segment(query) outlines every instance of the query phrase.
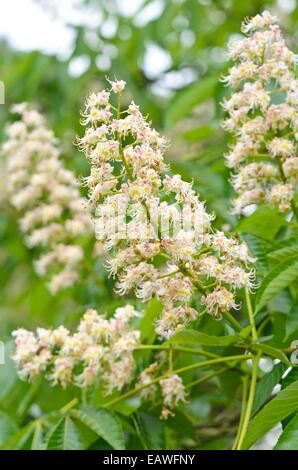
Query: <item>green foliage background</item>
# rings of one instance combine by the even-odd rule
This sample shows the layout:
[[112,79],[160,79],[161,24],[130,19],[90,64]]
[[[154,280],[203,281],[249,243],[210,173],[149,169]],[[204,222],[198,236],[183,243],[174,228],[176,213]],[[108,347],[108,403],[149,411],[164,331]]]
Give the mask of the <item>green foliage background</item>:
[[[269,268],[276,265],[277,259],[266,255],[288,227],[284,219],[273,210],[262,209],[252,218],[239,222],[229,214],[229,199],[232,193],[228,180],[230,172],[224,167],[223,155],[227,147],[227,138],[220,128],[222,112],[219,104],[226,91],[219,79],[228,66],[223,58],[226,45],[231,35],[239,32],[242,18],[256,14],[268,6],[275,6],[276,2],[253,0],[246,2],[235,0],[206,0],[164,1],[163,14],[142,27],[136,26],[133,18],[121,16],[114,1],[91,1],[96,11],[103,13],[103,21],[111,16],[115,17],[118,24],[116,34],[110,38],[103,37],[100,28],[91,32],[97,36],[98,46],[94,49],[87,43],[88,28],[73,26],[76,34],[75,47],[70,57],[63,61],[36,51],[26,52],[13,51],[3,40],[0,45],[0,77],[5,85],[6,104],[0,107],[0,129],[2,141],[11,103],[27,101],[36,103],[48,120],[60,140],[66,165],[82,176],[87,170],[85,160],[73,144],[77,135],[82,135],[79,113],[87,93],[104,85],[105,75],[125,80],[128,92],[144,113],[149,115],[154,126],[171,139],[172,145],[167,154],[174,172],[178,172],[188,181],[193,180],[195,187],[206,201],[208,210],[215,211],[217,227],[228,224],[239,229],[255,254],[259,256],[258,265],[260,273],[266,274]],[[35,254],[26,247],[18,230],[16,216],[7,199],[5,188],[5,168],[1,161],[0,287],[1,291],[0,321],[0,339],[10,342],[10,332],[17,327],[56,326],[64,322],[70,328],[74,326],[87,306],[95,306],[99,311],[110,312],[123,301],[108,293],[112,288],[99,261],[96,269],[103,282],[95,287],[89,279],[79,288],[65,291],[52,298],[42,281],[36,276],[31,265]],[[138,417],[149,447],[217,449],[226,448],[229,444],[237,423],[238,403],[236,393],[240,378],[232,370],[220,375],[217,383],[209,383],[198,387],[196,398],[164,426],[154,414],[144,413]],[[79,392],[73,390],[63,391],[57,387],[51,387],[41,380],[32,386],[18,381],[9,360],[7,348],[6,365],[0,368],[0,445],[22,425],[22,448],[39,448],[38,424],[31,425],[38,409],[45,413],[59,409]],[[294,306],[291,293],[287,290],[270,302],[272,346],[277,347],[287,346],[298,331],[295,319],[291,321]],[[151,41],[170,54],[171,64],[165,74],[153,79],[145,75],[142,65],[147,46]],[[190,69],[198,77],[191,83],[169,91],[168,96],[161,96],[155,91],[168,73]],[[298,8],[289,15],[281,14],[282,27],[293,50],[297,39]],[[68,70],[71,60],[86,54],[90,59],[90,68],[78,78],[70,76]],[[104,439],[87,439],[87,433],[82,430],[87,417],[72,416],[90,445],[104,448],[114,444],[107,435]],[[110,70],[100,71],[96,64],[96,57],[108,50],[107,45],[118,54],[112,59]],[[67,423],[63,420],[56,423],[56,432],[48,445],[54,449]],[[205,319],[204,330],[213,335],[222,331],[222,324]],[[131,433],[130,448],[141,446],[139,438]],[[129,415],[135,404],[131,400],[120,413]],[[183,40],[186,29],[194,44],[187,46]],[[224,346],[217,351],[233,352],[232,346]],[[69,442],[70,449],[77,436],[74,430]],[[269,219],[273,230],[268,233],[266,226]],[[129,420],[125,421],[126,430],[130,429]],[[98,421],[110,418],[101,415]],[[285,325],[285,318],[290,316],[290,321]],[[144,6],[154,2],[146,0]],[[93,429],[97,437],[102,434]],[[123,445],[117,441],[116,448]]]

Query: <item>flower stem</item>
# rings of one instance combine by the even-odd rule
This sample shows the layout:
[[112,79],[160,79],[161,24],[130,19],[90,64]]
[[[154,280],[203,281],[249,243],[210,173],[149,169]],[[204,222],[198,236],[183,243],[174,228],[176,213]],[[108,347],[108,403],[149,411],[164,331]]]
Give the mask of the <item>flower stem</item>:
[[173,345],[171,344],[169,348],[169,372],[173,373]]
[[74,398],[63,407],[60,409],[60,413],[64,414],[68,412],[71,409],[76,406],[79,402],[78,398]]
[[236,450],[241,450],[242,445],[247,432],[248,427],[252,411],[253,404],[254,400],[256,386],[257,380],[258,367],[260,355],[258,353],[258,355],[254,357],[252,362],[253,364],[252,372],[251,381],[248,399],[247,406],[246,408],[242,426],[239,437],[239,440],[237,445]]
[[[171,347],[174,351],[183,352],[200,355],[213,358],[216,358],[221,357],[216,354],[212,353],[208,351],[200,350],[192,348],[186,347],[175,346]],[[169,350],[169,345],[139,345],[138,347],[134,348],[135,351],[148,350]]]
[[[226,362],[251,359],[253,357],[250,355],[237,355],[233,356],[221,357],[188,365],[178,369],[172,371],[173,374],[178,374],[186,372],[192,370],[219,363]],[[162,379],[169,377],[169,372],[167,372],[147,383],[137,387],[125,393],[120,396],[113,399],[105,404],[105,407],[110,407],[124,400],[133,396],[151,385],[158,383]]]
[[175,275],[180,272],[180,269],[173,271],[169,273],[159,276],[158,279],[161,279],[174,276]]
[[121,111],[121,94],[118,94],[117,112],[117,117],[118,121],[120,119]]
[[[229,367],[227,366],[215,371],[205,375],[185,385],[185,389],[190,389],[195,386],[203,383],[206,382],[214,377],[217,377],[229,369]],[[162,404],[162,401],[158,401],[160,402],[156,402],[149,408],[149,412],[155,409]]]
[[257,333],[255,324],[254,319],[253,311],[250,297],[249,293],[247,289],[245,289],[245,295],[247,308],[249,320],[250,326],[251,324],[252,332],[251,330],[252,335],[252,339],[254,342],[257,341]]
[[193,284],[201,293],[205,294],[205,289],[200,282],[193,274],[191,271],[184,266],[180,266],[180,268],[179,268],[182,274],[186,276],[191,278]]
[[232,450],[236,450],[240,435],[241,429],[242,429],[245,411],[245,407],[247,396],[248,376],[246,375],[242,377],[242,402],[240,418],[237,432],[235,440],[233,445]]
[[[260,352],[257,355],[253,357],[253,366],[251,380],[249,395],[246,409],[244,414],[244,398],[242,404],[242,409],[240,418],[239,427],[233,448],[240,451],[244,440],[248,427],[251,415],[254,398],[257,379],[258,366],[260,357]],[[251,328],[251,333],[252,341],[255,342],[257,341],[257,332],[255,323],[254,319],[253,310],[249,293],[247,289],[245,289],[245,295],[249,321]],[[243,388],[247,388],[243,384]]]
[[222,369],[211,372],[187,384],[186,384],[185,388],[187,389],[197,385],[205,382],[214,377],[218,377],[219,375],[223,373],[229,369],[229,367],[223,367]]
[[238,332],[242,330],[242,328],[240,324],[233,316],[230,312],[226,311],[224,312],[222,312],[222,314],[225,318],[234,328],[234,329],[238,331]]

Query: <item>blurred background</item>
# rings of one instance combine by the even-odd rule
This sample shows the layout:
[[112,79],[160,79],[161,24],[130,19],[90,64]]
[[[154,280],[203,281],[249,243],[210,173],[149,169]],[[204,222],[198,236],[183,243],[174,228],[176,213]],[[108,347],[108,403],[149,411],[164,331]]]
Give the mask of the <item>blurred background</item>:
[[[5,140],[5,125],[10,120],[9,109],[12,104],[25,101],[32,102],[46,115],[49,123],[59,139],[65,164],[79,176],[88,172],[86,160],[73,144],[77,135],[81,135],[80,114],[87,93],[105,86],[105,77],[124,79],[127,83],[127,100],[133,99],[150,118],[154,127],[169,138],[172,144],[167,153],[167,159],[172,162],[172,169],[194,185],[207,205],[208,210],[216,213],[217,226],[226,228],[237,223],[229,214],[229,201],[231,190],[228,182],[229,174],[222,159],[228,143],[219,125],[223,117],[220,103],[226,91],[219,79],[227,71],[226,50],[228,41],[239,34],[241,22],[245,16],[252,16],[266,9],[278,15],[289,45],[293,50],[297,50],[298,30],[298,9],[295,0],[258,1],[217,0],[1,0],[0,21],[0,79],[5,85],[5,104],[0,106],[0,141]],[[34,253],[25,246],[18,229],[16,215],[10,206],[5,187],[5,163],[1,157],[0,282],[0,340],[9,339],[11,331],[16,327],[57,326],[63,322],[70,327],[76,322],[87,306],[114,308],[120,300],[107,294],[106,285],[95,286],[87,280],[85,284],[52,297],[41,279],[37,277],[32,268]],[[32,387],[17,381],[14,369],[8,360],[0,369],[0,400],[5,397],[5,408],[11,407],[13,415],[23,416],[40,384]],[[43,409],[50,408],[53,401],[66,403],[66,392],[60,392],[43,385],[44,393],[40,395],[39,404]],[[209,402],[196,403],[195,412],[207,417],[211,406]],[[103,283],[107,282],[103,268],[100,264],[97,269]],[[210,395],[210,401],[222,403],[223,397]]]

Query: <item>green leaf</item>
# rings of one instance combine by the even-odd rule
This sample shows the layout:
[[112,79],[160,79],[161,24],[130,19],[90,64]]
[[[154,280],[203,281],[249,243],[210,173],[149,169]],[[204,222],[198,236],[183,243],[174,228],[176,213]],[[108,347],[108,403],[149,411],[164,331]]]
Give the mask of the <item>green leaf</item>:
[[234,371],[225,371],[225,373],[219,375],[218,377],[219,383],[220,381],[221,388],[223,391],[228,400],[233,400],[240,384],[240,376],[238,372]]
[[266,274],[268,271],[268,262],[267,257],[268,245],[272,245],[269,241],[248,233],[243,233],[243,237],[248,246],[251,255],[256,258],[256,262],[258,270],[263,274]]
[[157,416],[150,414],[146,412],[143,412],[139,414],[140,419],[141,429],[144,438],[150,450],[161,450],[165,448],[165,426],[163,421]]
[[140,407],[142,403],[140,397],[138,396],[134,396],[136,397],[130,397],[129,399],[123,400],[119,403],[115,405],[115,411],[120,414],[125,416],[129,416],[133,413],[137,411]]
[[296,367],[291,370],[291,372],[290,370],[284,378],[281,383],[281,388],[284,389],[286,388],[294,382],[298,381],[298,367]]
[[15,433],[17,429],[17,427],[13,420],[10,417],[10,416],[3,412],[0,412],[0,446],[2,446],[7,440],[7,439]]
[[16,414],[19,418],[25,415],[26,411],[30,405],[35,395],[38,391],[41,385],[42,381],[42,377],[40,376],[31,384],[25,384],[29,386],[27,390],[22,396],[20,400],[18,400],[18,405],[16,410]]
[[142,318],[140,323],[141,341],[143,342],[148,341],[148,343],[153,343],[156,335],[154,325],[155,320],[158,318],[163,308],[162,303],[156,299],[152,299],[147,306],[144,312],[144,316]]
[[252,411],[253,416],[256,413],[270,396],[274,387],[280,382],[282,376],[286,369],[286,366],[282,364],[277,364],[279,365],[274,366],[272,370],[263,376],[259,382],[257,383],[254,400]]
[[261,285],[258,291],[256,299],[256,304],[255,313],[259,312],[269,301],[283,289],[291,284],[298,276],[298,257],[294,258],[291,258],[281,263],[277,266],[266,276]]
[[107,410],[103,409],[96,409],[89,407],[91,408],[85,408],[81,410],[73,409],[71,410],[70,415],[75,418],[79,420],[88,427],[100,437],[102,438],[115,449],[120,450],[124,450],[125,446],[124,435],[121,423],[118,417],[113,413]]
[[98,435],[88,427],[80,421],[74,418],[73,418],[75,425],[76,428],[84,449],[88,449],[92,444],[98,440]]
[[293,236],[290,237],[285,239],[285,238],[278,240],[274,242],[269,245],[268,246],[267,252],[270,253],[274,253],[272,252],[278,251],[282,249],[287,247],[298,246],[298,242],[297,237]]
[[298,412],[291,420],[287,425],[282,433],[279,438],[276,445],[275,444],[274,450],[297,450],[298,448]]
[[209,335],[205,333],[194,330],[185,330],[178,333],[169,340],[168,339],[167,343],[177,343],[194,344],[206,346],[211,346],[218,347],[227,346],[239,342],[239,338],[232,336],[224,336],[220,337]]
[[286,330],[285,334],[286,338],[287,338],[296,332],[297,329],[298,331],[298,321],[297,323],[298,315],[298,306],[295,302],[290,309],[287,316],[286,326]]
[[47,445],[47,450],[82,450],[83,446],[79,436],[78,432],[74,423],[71,417],[67,416],[63,418],[55,425],[48,438]]
[[288,258],[295,256],[298,256],[298,242],[297,238],[288,238],[290,239],[283,240],[274,244],[268,252],[268,256],[269,258],[279,262],[279,263],[283,261]]
[[[288,224],[284,217],[276,210],[265,207],[260,207],[251,215],[245,218],[243,218],[235,228],[235,231],[248,233],[268,240],[272,240],[275,236],[282,226],[286,226]],[[270,230],[267,228],[270,227]]]
[[252,330],[252,325],[249,325],[245,327],[238,333],[237,334],[238,336],[244,339],[247,339],[250,334]]
[[274,358],[278,359],[283,363],[288,366],[292,366],[291,362],[289,361],[287,357],[281,350],[269,345],[261,343],[256,343],[255,345],[254,343],[254,348],[261,351],[266,354]]
[[278,423],[288,416],[290,414],[298,409],[298,380],[282,391],[272,400],[253,418],[243,443],[243,449],[248,449],[258,440]]
[[292,298],[289,291],[284,289],[271,299],[269,303],[268,304],[268,310],[275,313],[274,318],[274,322],[278,316],[276,312],[282,313],[282,316],[286,321],[286,317],[289,313],[291,306],[292,302]]
[[27,446],[29,439],[31,439],[34,429],[34,422],[31,422],[22,428],[18,430],[10,437],[4,443],[1,447],[1,450],[20,450],[26,448],[31,448]]
[[37,420],[36,422],[35,420],[34,431],[31,446],[31,450],[42,450],[46,447],[45,446],[43,442],[43,437],[42,424],[40,420]]
[[174,98],[169,105],[165,114],[165,127],[168,128],[177,122],[185,116],[190,114],[193,108],[203,102],[207,99],[213,96],[215,87],[217,86],[218,82],[217,78],[213,77],[207,77],[199,80],[178,92],[176,94]]

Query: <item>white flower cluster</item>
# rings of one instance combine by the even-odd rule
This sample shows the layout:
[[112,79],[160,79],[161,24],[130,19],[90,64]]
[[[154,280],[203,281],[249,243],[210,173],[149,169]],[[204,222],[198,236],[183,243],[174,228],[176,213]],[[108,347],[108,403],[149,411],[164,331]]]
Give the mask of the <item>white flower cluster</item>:
[[164,405],[162,409],[161,418],[166,419],[170,416],[173,416],[173,409],[181,402],[187,403],[185,388],[182,380],[180,376],[176,374],[173,374],[159,381],[160,384],[163,398],[163,405]]
[[234,201],[234,213],[240,214],[245,207],[251,204],[273,204],[282,212],[291,209],[295,211],[294,198],[297,190],[298,172],[297,142],[298,138],[298,82],[295,77],[295,66],[297,58],[286,46],[276,18],[266,11],[246,21],[242,26],[242,32],[249,35],[243,39],[232,41],[230,45],[229,58],[236,62],[223,81],[234,90],[230,99],[224,100],[223,107],[229,115],[223,125],[224,129],[234,134],[234,141],[226,157],[227,166],[235,170],[232,181],[235,190],[239,195]]
[[[159,380],[155,377],[162,367],[164,357],[159,357],[160,361],[155,361],[142,371],[139,377],[138,387],[143,387],[140,393],[141,397],[152,402],[156,402],[158,390],[158,385],[160,386],[162,401],[161,419],[166,419],[171,416],[174,416],[174,410],[180,402],[187,403],[185,387],[182,380],[179,375],[168,372],[168,374]],[[157,379],[159,383],[156,383]]]
[[[91,165],[91,174],[84,181],[89,191],[89,201],[97,216],[97,228],[111,254],[108,266],[110,273],[117,278],[116,290],[121,296],[134,289],[137,297],[146,302],[155,297],[163,303],[164,309],[156,325],[158,336],[168,338],[197,317],[197,311],[190,306],[194,290],[198,289],[201,294],[201,303],[206,306],[206,311],[213,316],[220,316],[221,312],[236,308],[235,289],[252,287],[254,273],[246,267],[251,260],[245,244],[228,238],[221,232],[211,233],[211,222],[213,217],[206,212],[204,205],[198,198],[190,183],[183,181],[179,175],[169,176],[163,157],[165,141],[149,124],[140,111],[138,106],[132,102],[125,111],[121,111],[121,96],[125,82],[111,82],[112,88],[89,96],[87,100],[83,123],[87,128],[85,134],[80,140],[80,145]],[[184,216],[183,227],[179,223],[181,212]],[[113,103],[116,97],[110,93],[115,91],[118,102]],[[208,287],[203,286],[207,281]]]
[[87,310],[80,322],[77,332],[71,335],[68,329],[63,326],[53,329],[37,328],[36,334],[21,328],[12,333],[15,338],[16,350],[13,359],[18,369],[20,378],[32,382],[39,374],[44,373],[46,378],[54,385],[59,384],[64,388],[70,385],[86,388],[92,385],[99,380],[103,381],[107,394],[111,393],[115,388],[120,390],[132,380],[135,368],[135,362],[133,356],[133,350],[138,345],[140,332],[131,328],[130,324],[134,316],[140,315],[131,305],[116,309],[114,316],[109,320],[92,309]]
[[13,106],[12,111],[20,115],[20,119],[11,124],[7,128],[8,139],[1,149],[7,158],[8,174],[8,188],[11,202],[20,214],[20,227],[25,236],[27,245],[31,248],[38,247],[40,255],[35,262],[36,272],[41,276],[48,275],[50,292],[55,293],[60,289],[71,286],[79,280],[79,269],[83,256],[82,248],[78,242],[78,237],[84,235],[91,234],[91,218],[83,203],[75,176],[72,171],[66,169],[60,159],[54,135],[46,126],[43,116],[36,111],[29,108],[27,104]]

